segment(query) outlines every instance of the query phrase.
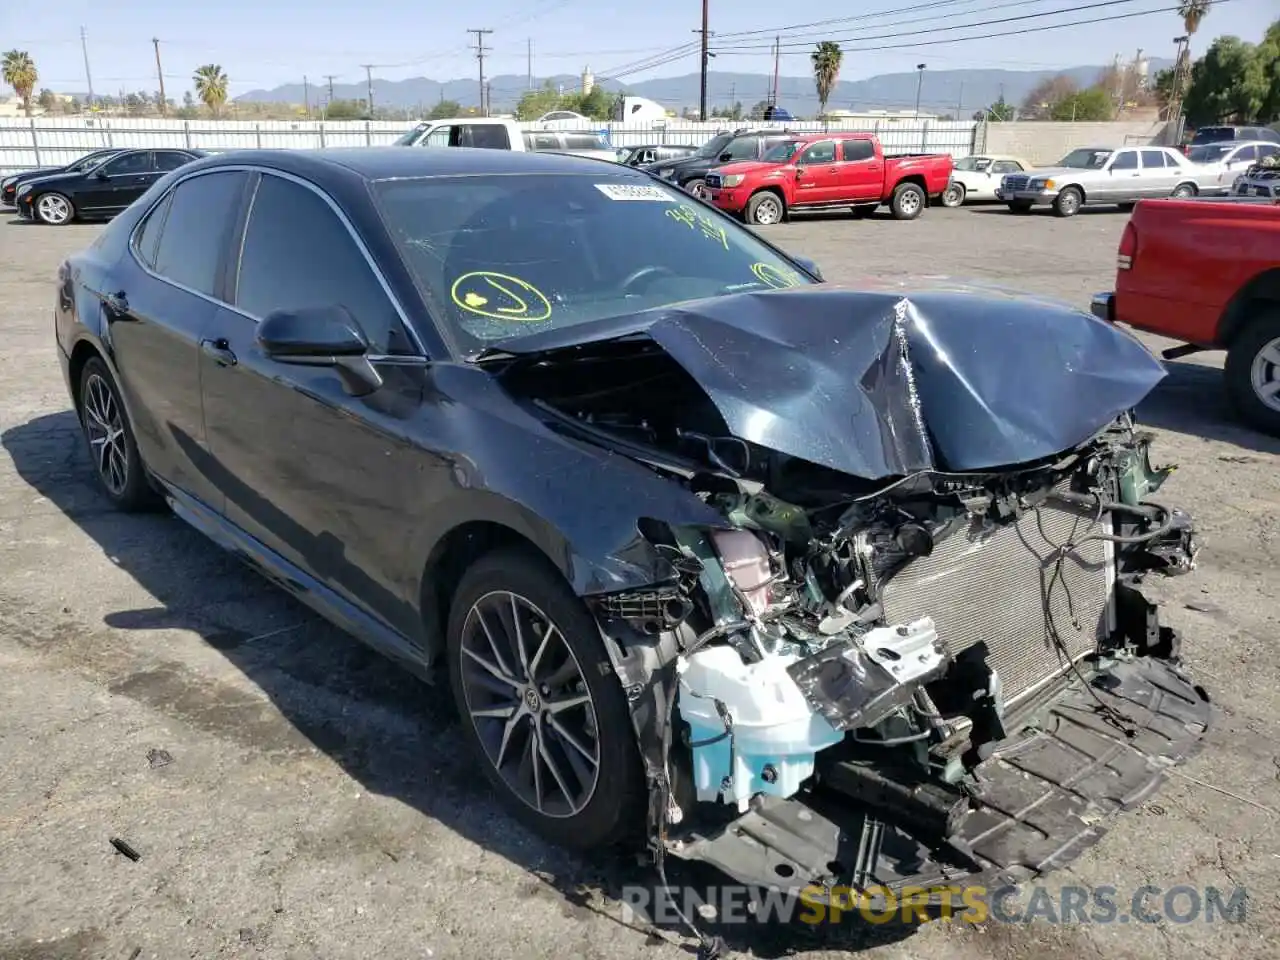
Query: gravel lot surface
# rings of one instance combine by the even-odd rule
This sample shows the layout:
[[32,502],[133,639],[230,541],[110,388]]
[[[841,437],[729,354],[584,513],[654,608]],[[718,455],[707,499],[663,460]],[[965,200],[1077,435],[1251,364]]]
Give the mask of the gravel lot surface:
[[[117,516],[96,493],[56,361],[50,316],[56,265],[96,236],[96,226],[49,228],[11,223],[0,215],[0,874],[0,960],[256,957],[283,958],[681,958],[690,942],[630,921],[616,900],[622,884],[652,882],[648,872],[625,859],[580,860],[544,845],[505,816],[460,746],[445,687],[424,687],[305,610],[170,516]],[[875,960],[1153,958],[1280,957],[1280,677],[1275,643],[1280,621],[1280,444],[1235,424],[1224,406],[1217,354],[1178,362],[1141,414],[1159,432],[1158,455],[1182,465],[1161,494],[1197,514],[1206,543],[1200,571],[1159,587],[1167,621],[1184,630],[1190,663],[1221,709],[1207,748],[1139,812],[1120,821],[1104,841],[1049,884],[1118,887],[1122,908],[1141,885],[1248,888],[1244,924],[985,925],[795,927],[729,933],[731,948],[764,956],[833,957],[854,949]],[[1091,292],[1109,288],[1124,214],[1088,211],[1069,221],[971,208],[928,211],[917,223],[827,217],[775,227],[767,235],[820,263],[829,279],[950,277],[982,280],[1086,305]],[[122,837],[142,856],[134,863],[111,848]]]

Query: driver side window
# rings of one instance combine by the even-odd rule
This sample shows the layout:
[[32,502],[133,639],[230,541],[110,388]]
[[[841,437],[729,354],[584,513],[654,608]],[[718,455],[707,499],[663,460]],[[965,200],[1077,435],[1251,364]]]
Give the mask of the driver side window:
[[150,155],[148,151],[140,151],[115,158],[103,166],[102,171],[106,176],[117,176],[146,173],[150,168]]
[[1136,151],[1129,150],[1117,153],[1111,165],[1111,170],[1134,170],[1138,169],[1138,156]]
[[799,164],[821,164],[835,162],[835,141],[824,141],[817,143],[811,144],[804,152],[799,159]]
[[446,125],[437,128],[433,130],[421,141],[421,145],[425,147],[445,147],[450,146],[451,134],[454,128]]

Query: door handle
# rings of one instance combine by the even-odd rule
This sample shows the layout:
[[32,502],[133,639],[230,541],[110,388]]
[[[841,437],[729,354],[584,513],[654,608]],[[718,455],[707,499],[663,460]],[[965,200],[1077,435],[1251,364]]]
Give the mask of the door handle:
[[230,349],[228,341],[224,338],[204,339],[200,344],[202,352],[220,366],[226,367],[236,365],[238,361],[234,352]]

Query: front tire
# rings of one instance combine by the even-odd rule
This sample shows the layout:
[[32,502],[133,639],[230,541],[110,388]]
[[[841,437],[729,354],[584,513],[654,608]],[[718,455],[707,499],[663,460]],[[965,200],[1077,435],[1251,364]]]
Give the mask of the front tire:
[[34,204],[36,218],[42,223],[52,226],[60,226],[71,222],[75,216],[75,208],[69,198],[60,193],[52,192],[41,195]]
[[891,210],[894,218],[900,220],[914,220],[921,214],[927,202],[926,196],[923,189],[916,183],[902,183],[897,186],[893,192],[891,203]]
[[514,814],[536,832],[562,846],[586,851],[643,831],[644,780],[625,696],[602,643],[596,621],[559,575],[544,559],[526,550],[501,550],[482,557],[465,573],[452,600],[447,637],[451,685],[465,735],[491,784]]
[[1060,191],[1053,203],[1053,211],[1056,216],[1064,218],[1076,215],[1083,204],[1083,195],[1080,190],[1074,187],[1068,187]]
[[114,379],[102,359],[95,357],[87,361],[80,375],[78,411],[81,426],[101,489],[116,508],[125,512],[138,512],[156,507],[159,497],[151,483],[136,444],[135,435]]
[[785,218],[785,207],[783,201],[777,194],[766,190],[757,193],[750,198],[746,208],[746,221],[750,224],[766,226],[778,224]]
[[966,192],[965,187],[961,184],[953,182],[949,184],[941,197],[941,202],[944,207],[949,208],[956,208],[962,206],[965,201]]
[[696,197],[701,198],[705,189],[705,180],[701,178],[694,178],[684,184],[685,191]]
[[1273,435],[1280,435],[1280,310],[1273,309],[1247,322],[1230,346],[1225,365],[1225,381],[1229,400],[1241,418],[1260,431]]

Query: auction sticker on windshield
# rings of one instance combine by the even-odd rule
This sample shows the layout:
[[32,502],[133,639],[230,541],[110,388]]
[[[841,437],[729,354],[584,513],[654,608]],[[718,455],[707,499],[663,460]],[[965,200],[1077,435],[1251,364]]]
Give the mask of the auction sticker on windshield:
[[660,188],[652,185],[632,184],[595,184],[596,188],[607,197],[613,200],[626,201],[643,201],[674,202],[675,198]]

